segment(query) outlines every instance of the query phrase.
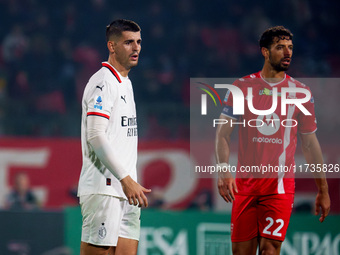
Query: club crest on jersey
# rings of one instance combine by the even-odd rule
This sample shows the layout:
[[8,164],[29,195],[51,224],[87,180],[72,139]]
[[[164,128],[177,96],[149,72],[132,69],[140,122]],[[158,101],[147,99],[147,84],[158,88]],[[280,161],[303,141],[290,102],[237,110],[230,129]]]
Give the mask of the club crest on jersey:
[[98,96],[95,103],[94,108],[97,109],[102,110],[102,100],[101,96]]

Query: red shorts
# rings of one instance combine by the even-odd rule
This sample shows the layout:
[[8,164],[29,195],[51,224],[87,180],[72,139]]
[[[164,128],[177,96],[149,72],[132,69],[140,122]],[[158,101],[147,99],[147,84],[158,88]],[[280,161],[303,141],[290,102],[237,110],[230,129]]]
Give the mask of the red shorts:
[[276,194],[274,195],[258,196],[236,195],[233,203],[231,221],[231,238],[232,242],[241,242],[250,240],[258,236],[276,240],[283,241],[285,237],[289,222],[293,206],[294,198],[294,194]]

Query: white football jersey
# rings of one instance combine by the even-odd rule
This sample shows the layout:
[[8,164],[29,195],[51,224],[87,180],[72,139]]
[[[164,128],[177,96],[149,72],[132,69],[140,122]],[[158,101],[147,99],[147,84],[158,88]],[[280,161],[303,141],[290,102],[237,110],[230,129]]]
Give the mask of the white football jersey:
[[125,171],[137,182],[136,162],[137,164],[137,122],[135,105],[132,85],[130,79],[122,76],[107,62],[102,62],[102,68],[91,77],[85,88],[82,101],[82,113],[81,136],[83,163],[78,188],[78,196],[93,194],[102,194],[126,198],[119,181],[100,161],[91,147],[87,140],[87,116],[97,116],[109,119],[109,124],[105,134],[112,148],[116,158],[120,161],[120,165],[126,166]]

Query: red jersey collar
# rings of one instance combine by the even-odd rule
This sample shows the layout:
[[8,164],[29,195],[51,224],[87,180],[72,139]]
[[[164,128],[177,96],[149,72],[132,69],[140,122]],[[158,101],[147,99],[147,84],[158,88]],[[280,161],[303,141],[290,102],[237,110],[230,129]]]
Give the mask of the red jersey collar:
[[118,81],[120,83],[122,83],[121,79],[119,75],[115,69],[107,62],[102,62],[102,66],[108,68]]

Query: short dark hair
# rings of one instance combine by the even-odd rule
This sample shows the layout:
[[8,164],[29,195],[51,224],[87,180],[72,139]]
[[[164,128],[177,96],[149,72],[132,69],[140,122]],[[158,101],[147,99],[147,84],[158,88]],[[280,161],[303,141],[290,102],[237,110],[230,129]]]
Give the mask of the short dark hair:
[[141,31],[141,29],[137,23],[133,21],[124,19],[117,19],[110,23],[106,28],[106,38],[107,42],[114,37],[120,37],[123,31],[129,31],[136,32]]
[[264,47],[268,49],[269,49],[272,44],[273,44],[275,36],[281,40],[286,39],[291,40],[293,39],[293,35],[290,30],[286,28],[283,26],[276,26],[274,27],[268,28],[261,36],[260,40],[259,41],[260,48]]

